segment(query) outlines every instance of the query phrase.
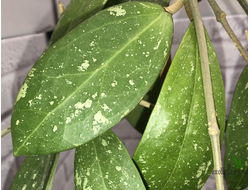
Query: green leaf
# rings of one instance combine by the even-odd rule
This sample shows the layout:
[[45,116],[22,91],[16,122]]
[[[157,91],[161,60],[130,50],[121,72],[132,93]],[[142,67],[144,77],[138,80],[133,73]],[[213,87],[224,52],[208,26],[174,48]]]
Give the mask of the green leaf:
[[[146,108],[140,105],[137,105],[134,110],[131,111],[126,117],[126,118],[129,122],[135,129],[141,133],[143,133],[145,129],[150,116],[152,112],[152,110],[148,108]],[[159,95],[161,89],[162,83],[162,82],[159,76],[158,78],[151,89],[150,90],[143,98],[143,100],[147,101],[153,104],[155,104]]]
[[137,190],[141,190],[145,189],[141,178],[125,147],[116,135],[110,130],[108,131],[86,144],[77,148],[76,149],[74,166],[75,166],[74,172],[75,176],[75,190],[90,189],[106,189]]
[[172,41],[173,28],[172,17],[161,6],[149,3],[130,2],[119,6],[112,7],[97,14],[79,25],[57,42],[41,56],[29,73],[25,80],[17,97],[11,120],[14,156],[27,155],[49,154],[67,150],[84,144],[114,126],[135,107],[150,88],[156,79],[168,56]]
[[54,155],[33,156],[27,156],[23,162],[16,175],[14,179],[10,188],[10,190],[26,190],[24,189],[31,190],[51,190],[52,188],[54,178],[59,154],[52,154]]
[[[200,189],[204,184],[211,173],[213,166],[212,150],[207,127],[207,118],[200,62],[197,40],[194,26],[192,21],[189,27],[183,38],[168,72],[158,99],[140,143],[133,158],[143,177],[146,182],[149,189]],[[213,89],[215,96],[215,101],[218,119],[220,126],[224,126],[225,120],[225,109],[224,88],[219,64],[214,50],[207,34],[206,34],[210,67],[212,75]]]
[[115,5],[123,3],[132,1],[136,1],[149,2],[158,4],[162,6],[166,6],[165,7],[169,5],[170,0],[108,0],[104,7],[105,8]]
[[55,28],[50,40],[49,45],[50,46],[65,35],[67,33],[73,29],[79,24],[93,15],[100,11],[103,7],[107,0],[71,0],[65,9],[58,22]]
[[225,177],[227,184],[229,190],[238,190],[246,188],[248,185],[248,66],[246,66],[241,75],[237,84],[233,98],[227,124],[225,142],[225,150],[224,167],[224,171]]

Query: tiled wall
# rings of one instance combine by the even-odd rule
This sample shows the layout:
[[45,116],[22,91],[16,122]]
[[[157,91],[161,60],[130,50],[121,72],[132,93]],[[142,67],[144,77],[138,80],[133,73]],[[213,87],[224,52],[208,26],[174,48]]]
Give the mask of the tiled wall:
[[[25,0],[26,3],[34,4],[34,6],[42,7],[47,10],[43,12],[37,12],[37,18],[39,23],[44,26],[35,27],[32,22],[25,23],[30,27],[28,32],[21,29],[15,32],[9,32],[13,26],[2,25],[2,38],[1,42],[2,48],[1,52],[2,56],[1,65],[2,72],[1,73],[2,84],[1,99],[2,129],[9,127],[11,114],[14,102],[19,89],[29,70],[43,52],[48,41],[46,32],[53,28],[55,23],[57,13],[53,6],[55,5],[49,1],[43,1],[44,4],[28,0]],[[213,44],[219,60],[222,72],[225,88],[227,108],[227,114],[228,114],[233,93],[238,77],[246,64],[243,58],[239,56],[238,52],[226,33],[213,17],[205,17],[204,22]],[[17,170],[24,158],[24,157],[13,158],[11,135],[3,137],[1,146],[2,150],[2,159],[1,190],[8,190]],[[69,190],[74,189],[73,162],[74,158],[74,150],[60,153],[60,156],[54,183],[53,190]],[[123,119],[113,130],[118,136],[127,148],[130,155],[132,156],[140,140],[141,136],[138,132],[131,127],[127,120]],[[247,17],[243,15],[238,15],[234,16],[228,16],[228,20],[236,34],[245,48],[247,44],[244,31],[248,27],[247,22]],[[189,23],[189,19],[178,19],[178,17],[174,19],[174,38],[171,52],[173,57]],[[202,190],[215,189],[213,175]],[[2,10],[7,6],[14,5],[14,0],[4,0],[2,3]],[[7,13],[2,14],[2,20],[12,22],[12,19],[6,18]],[[22,26],[19,26],[13,29],[18,30]],[[68,0],[63,0],[66,4]],[[26,7],[22,5],[22,10]],[[39,31],[39,27],[44,29]],[[15,3],[20,3],[15,0]],[[33,29],[38,28],[38,31]]]

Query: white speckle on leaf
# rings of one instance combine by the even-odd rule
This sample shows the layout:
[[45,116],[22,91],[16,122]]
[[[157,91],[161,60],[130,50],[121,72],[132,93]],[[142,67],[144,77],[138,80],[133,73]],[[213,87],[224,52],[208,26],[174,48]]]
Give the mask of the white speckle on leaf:
[[53,132],[56,132],[57,128],[56,124],[53,129]]
[[133,80],[129,80],[130,85],[134,86],[133,85],[135,84]]
[[112,84],[111,82],[111,86],[114,87],[117,85],[117,81],[115,79]]
[[82,71],[82,72],[86,70],[87,70],[87,69],[89,66],[89,61],[88,60],[84,60],[84,61],[80,66],[76,66],[78,67],[78,71]]
[[25,184],[22,189],[23,190],[25,190],[27,186],[26,184]]
[[41,100],[42,98],[42,94],[40,94],[35,98]]
[[54,104],[54,101],[50,101],[49,104],[52,105]]
[[124,16],[126,14],[126,10],[121,8],[123,7],[121,6],[114,6],[109,8],[106,10],[110,12],[110,15],[119,16]]
[[105,93],[101,93],[101,97],[105,97],[107,95]]
[[88,99],[83,103],[79,102],[74,105],[76,109],[83,109],[83,107],[90,108],[92,104],[92,100]]
[[93,96],[92,94],[92,98],[95,99],[97,96],[97,91]]
[[103,104],[102,108],[104,111],[108,111],[109,112],[113,110],[111,109],[105,104]]
[[24,98],[26,95],[26,93],[28,86],[26,83],[24,83],[21,88],[17,96],[16,102],[20,100],[20,98]]
[[34,174],[33,177],[33,179],[35,179],[37,175],[38,174]]
[[99,123],[103,124],[107,124],[108,123],[108,119],[107,119],[102,115],[101,111],[98,111],[94,116],[93,126],[94,125],[95,125]]
[[117,166],[116,165],[116,170],[119,171],[121,170],[121,167]]
[[34,77],[34,71],[37,69],[33,68],[29,71],[28,76],[30,77]]
[[71,122],[71,118],[69,117],[67,117],[66,120],[66,124],[70,122]]
[[18,120],[16,120],[16,125],[19,125],[20,121]]
[[30,100],[28,101],[30,108],[32,105],[32,101],[34,100]]
[[197,144],[194,144],[194,148],[197,152]]
[[158,49],[161,42],[161,40],[159,40],[157,44],[153,49],[156,50]]
[[67,84],[72,84],[72,82],[66,79],[65,80]]
[[104,146],[108,146],[107,142],[103,139],[102,140],[102,145]]

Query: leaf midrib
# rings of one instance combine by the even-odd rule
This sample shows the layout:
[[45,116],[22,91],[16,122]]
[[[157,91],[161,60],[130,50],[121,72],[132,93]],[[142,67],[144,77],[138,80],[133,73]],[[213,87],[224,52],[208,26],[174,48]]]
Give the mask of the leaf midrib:
[[43,122],[54,112],[68,101],[78,90],[94,76],[95,76],[95,74],[101,70],[103,69],[101,68],[107,67],[112,60],[118,55],[129,45],[135,40],[136,40],[138,36],[139,36],[143,33],[155,23],[166,13],[164,12],[162,12],[159,16],[142,30],[134,37],[122,48],[113,56],[102,66],[94,72],[93,73],[85,82],[81,85],[70,95],[57,107],[48,113],[48,114],[41,122],[33,131],[30,135],[27,136],[27,137],[19,148],[15,151],[15,155],[18,155],[19,150],[21,149],[33,134],[34,132],[38,130]]

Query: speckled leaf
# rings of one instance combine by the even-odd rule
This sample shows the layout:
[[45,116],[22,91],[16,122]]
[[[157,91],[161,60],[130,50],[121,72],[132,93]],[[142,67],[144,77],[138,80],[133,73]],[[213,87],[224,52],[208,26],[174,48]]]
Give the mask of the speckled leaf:
[[86,144],[77,148],[76,149],[74,166],[75,166],[74,172],[75,176],[75,190],[89,189],[98,190],[104,189],[137,190],[144,190],[145,188],[139,173],[136,168],[129,155],[126,149],[122,143],[114,133],[110,129],[108,131]]
[[65,9],[58,22],[51,37],[49,44],[49,46],[51,45],[61,38],[67,33],[77,26],[79,24],[88,18],[100,11],[103,7],[107,0],[71,0]]
[[227,184],[229,190],[240,190],[246,188],[248,185],[248,66],[246,66],[241,75],[236,88],[232,102],[231,108],[227,124],[226,133],[225,143],[226,149],[225,148],[224,169],[225,177]]
[[55,173],[59,154],[52,154],[54,155],[33,156],[27,156],[23,162],[16,175],[14,179],[10,188],[10,190],[51,190],[52,188]]
[[38,154],[49,154],[64,151],[84,144],[114,126],[135,107],[150,88],[156,79],[168,56],[172,41],[173,25],[171,15],[158,5],[149,3],[130,2],[125,4],[109,8],[97,14],[79,25],[57,42],[41,56],[29,73],[20,90],[15,103],[11,121],[12,129],[12,136],[15,156]]
[[[150,189],[164,190],[171,189],[199,189],[203,186],[210,174],[213,168],[212,150],[207,128],[207,118],[202,79],[198,47],[194,26],[192,22],[183,38],[168,72],[158,99],[140,143],[133,158],[149,188]],[[211,74],[212,74],[213,88],[217,113],[217,116],[220,126],[224,126],[225,122],[225,107],[224,88],[219,64],[213,48],[208,36],[206,34]],[[225,129],[222,127],[222,134]]]

